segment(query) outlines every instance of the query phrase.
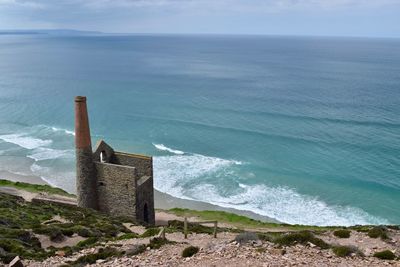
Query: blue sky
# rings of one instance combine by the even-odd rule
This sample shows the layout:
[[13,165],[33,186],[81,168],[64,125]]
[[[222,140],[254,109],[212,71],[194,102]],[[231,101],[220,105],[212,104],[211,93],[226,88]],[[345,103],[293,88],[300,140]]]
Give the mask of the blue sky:
[[62,28],[120,33],[215,33],[238,34],[313,35],[387,37],[400,37],[400,0],[0,0],[0,29],[53,29]]

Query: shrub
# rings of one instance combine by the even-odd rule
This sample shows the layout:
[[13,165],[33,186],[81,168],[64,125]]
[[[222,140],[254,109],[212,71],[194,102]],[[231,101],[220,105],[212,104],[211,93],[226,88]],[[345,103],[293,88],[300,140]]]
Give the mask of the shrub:
[[162,246],[171,242],[166,239],[156,237],[151,239],[149,244],[148,247],[150,247],[152,249],[158,249]]
[[89,237],[88,239],[78,242],[76,246],[78,248],[83,248],[88,247],[98,242],[98,238],[94,237]]
[[351,255],[354,251],[353,247],[347,246],[335,246],[337,247],[333,247],[332,250],[335,255],[341,257],[346,257]]
[[146,237],[150,237],[155,236],[160,232],[160,229],[158,228],[149,228],[140,236],[144,238]]
[[350,236],[351,231],[350,230],[342,229],[341,230],[337,230],[333,232],[334,236],[341,238],[349,238]]
[[89,229],[85,228],[80,228],[77,232],[78,235],[82,237],[91,237],[92,235],[91,236],[91,231]]
[[67,228],[68,229],[61,229],[62,234],[66,236],[71,237],[74,233],[75,232],[71,229]]
[[235,241],[239,243],[240,244],[248,243],[250,241],[255,241],[259,240],[259,238],[257,234],[250,232],[239,233],[235,238]]
[[138,236],[138,234],[134,233],[126,233],[122,235],[117,237],[116,239],[119,240],[123,240],[137,238]]
[[384,250],[384,251],[374,253],[373,256],[380,259],[389,260],[394,260],[396,257],[394,253],[392,251],[388,250]]
[[199,250],[199,248],[195,246],[188,246],[190,247],[186,247],[182,252],[182,257],[191,257],[196,254]]
[[382,239],[386,239],[390,238],[388,237],[386,228],[385,228],[381,226],[378,226],[374,227],[368,231],[368,236],[372,238],[376,238],[380,237]]
[[297,243],[303,244],[307,244],[309,242],[313,244],[314,244],[322,249],[326,249],[330,247],[330,245],[326,243],[322,240],[318,238],[315,237],[311,232],[307,231],[299,231],[301,232],[296,232],[283,235],[274,240],[274,242],[280,245],[284,245],[289,246],[293,245]]
[[49,237],[52,242],[62,242],[65,238],[63,234],[60,229],[55,229],[57,230],[52,231],[49,233]]
[[98,252],[94,254],[90,254],[88,255],[82,256],[79,258],[74,262],[72,263],[79,264],[92,264],[96,263],[97,260],[102,259],[106,259],[115,256],[121,256],[122,254],[123,253],[119,251],[114,248],[107,247],[105,248],[100,248]]

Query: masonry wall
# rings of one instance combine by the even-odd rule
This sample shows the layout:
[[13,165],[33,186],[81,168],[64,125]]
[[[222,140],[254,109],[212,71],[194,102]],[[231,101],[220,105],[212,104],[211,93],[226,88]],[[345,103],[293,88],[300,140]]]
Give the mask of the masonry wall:
[[139,155],[127,154],[119,152],[114,152],[114,154],[111,160],[113,163],[123,165],[134,167],[137,169],[138,176],[140,177],[144,176],[144,175],[153,177],[152,160],[152,158],[147,156]]
[[125,166],[121,166],[107,163],[95,162],[95,165],[97,173],[97,192],[99,208],[100,211],[105,212],[114,216],[127,216],[136,218],[136,179],[137,175],[135,167]]
[[[137,185],[137,194],[136,201],[137,199],[136,208],[136,217],[138,221],[147,224],[155,225],[154,197],[153,178],[149,176],[144,176],[138,180]],[[148,218],[145,218],[145,209],[147,209],[146,214]]]
[[[136,168],[138,176],[136,196],[136,218],[138,221],[153,225],[155,222],[154,199],[152,157],[140,155],[127,154],[119,152],[115,152],[111,160],[113,163],[118,164],[130,166],[134,166]],[[146,216],[147,214],[147,218],[145,218],[145,209],[147,209]]]

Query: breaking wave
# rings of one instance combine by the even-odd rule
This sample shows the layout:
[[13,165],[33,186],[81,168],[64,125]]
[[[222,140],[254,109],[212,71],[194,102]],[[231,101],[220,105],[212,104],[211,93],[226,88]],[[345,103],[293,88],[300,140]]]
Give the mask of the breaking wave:
[[154,148],[155,146],[158,150],[165,151],[178,155],[182,155],[186,153],[185,152],[178,150],[173,149],[165,146],[166,145],[160,144],[154,144],[153,142]]
[[[235,177],[240,177],[240,166],[241,162],[195,154],[163,156],[154,157],[154,165],[155,189],[179,198],[202,201],[228,208],[251,211],[264,216],[270,217],[282,222],[293,224],[307,224],[323,226],[334,225],[341,225],[346,226],[360,224],[388,224],[389,222],[381,218],[375,217],[358,208],[346,206],[331,206],[316,197],[300,194],[291,188],[283,187],[269,187],[265,185],[247,185],[242,182],[235,182]],[[231,184],[235,184],[234,189]]]
[[44,140],[37,138],[32,137],[26,134],[9,134],[7,135],[0,135],[0,140],[17,145],[23,148],[30,149],[34,149],[36,148],[50,145],[52,142],[52,140]]

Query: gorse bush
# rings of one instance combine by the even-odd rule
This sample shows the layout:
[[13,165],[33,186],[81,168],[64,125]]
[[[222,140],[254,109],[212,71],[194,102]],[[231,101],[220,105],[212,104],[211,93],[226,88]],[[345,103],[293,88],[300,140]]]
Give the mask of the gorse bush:
[[349,230],[343,229],[339,229],[341,230],[337,230],[333,232],[334,236],[341,238],[349,238],[351,233],[351,231]]
[[326,249],[330,248],[330,245],[325,242],[321,239],[315,237],[311,232],[307,231],[299,231],[301,232],[296,232],[283,235],[279,237],[274,240],[274,243],[281,245],[290,246],[296,244],[306,244],[311,243],[321,248],[322,249]]
[[372,238],[379,238],[379,237],[384,240],[387,239],[389,239],[386,228],[382,226],[378,226],[374,227],[368,231],[368,236]]
[[359,251],[356,247],[352,246],[336,246],[332,248],[333,253],[337,256],[341,257],[345,257],[349,256],[353,253],[355,253],[359,254],[358,251]]
[[188,246],[190,247],[186,247],[182,252],[182,257],[191,257],[197,253],[198,253],[199,249],[198,247],[194,246]]
[[384,250],[384,251],[374,253],[374,255],[373,256],[380,259],[389,260],[394,260],[396,257],[394,253],[392,251],[388,250]]
[[92,264],[96,263],[97,260],[101,259],[105,259],[113,257],[118,257],[122,255],[123,253],[114,248],[108,247],[104,247],[106,248],[100,248],[97,253],[93,254],[86,255],[79,257],[76,261],[71,263],[72,266]]

